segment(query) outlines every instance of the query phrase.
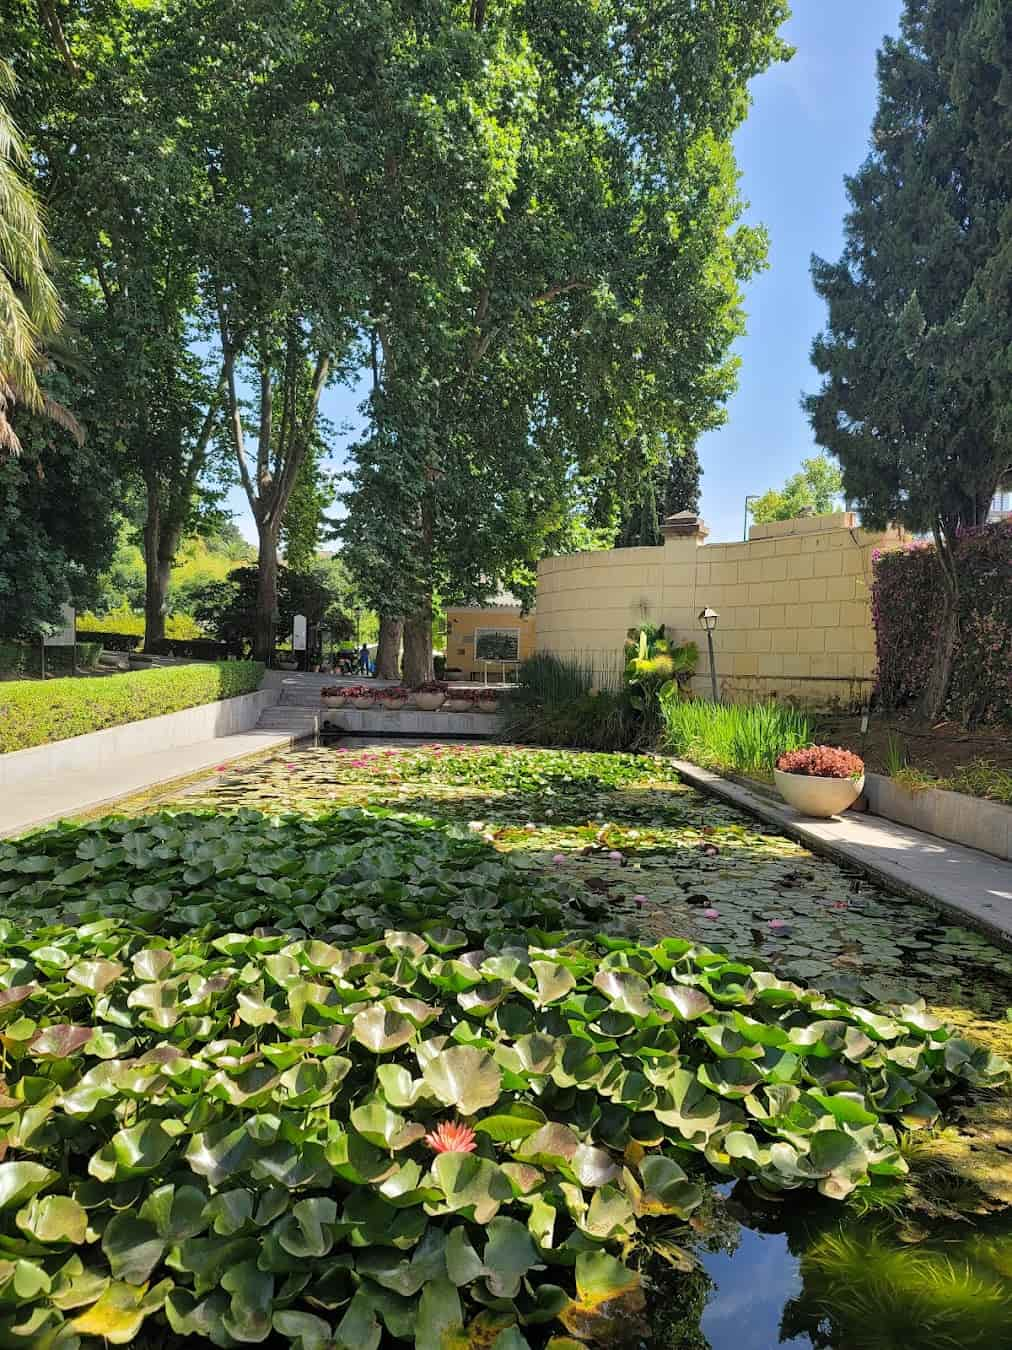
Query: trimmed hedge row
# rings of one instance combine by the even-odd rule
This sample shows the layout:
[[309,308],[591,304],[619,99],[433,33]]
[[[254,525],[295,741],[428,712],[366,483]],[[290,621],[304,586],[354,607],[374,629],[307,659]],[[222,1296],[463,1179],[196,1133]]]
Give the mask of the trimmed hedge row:
[[[13,642],[0,642],[0,675],[12,675],[21,678],[38,678],[41,674],[40,647],[36,644]],[[47,674],[57,671],[71,673],[73,666],[71,646],[47,647],[45,657]],[[101,649],[101,642],[79,642],[76,646],[76,662],[79,669],[94,668],[97,664]]]
[[[950,712],[969,722],[1012,722],[1012,556],[1012,522],[1004,521],[964,532],[956,542],[956,557],[961,579],[961,630],[949,700]],[[918,702],[933,663],[943,605],[942,584],[932,545],[916,544],[904,549],[880,553],[874,560],[873,608],[878,662],[878,692],[885,707],[899,709]]]
[[255,662],[223,662],[219,663],[156,669],[103,677],[0,684],[0,753],[12,752],[253,692],[259,688],[264,666]]

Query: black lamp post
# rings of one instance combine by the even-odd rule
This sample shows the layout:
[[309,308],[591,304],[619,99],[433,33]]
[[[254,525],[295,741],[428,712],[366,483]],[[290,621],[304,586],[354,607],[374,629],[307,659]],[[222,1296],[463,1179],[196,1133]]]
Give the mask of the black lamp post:
[[713,703],[719,703],[719,698],[715,662],[713,639],[713,633],[717,625],[719,614],[707,606],[697,617],[701,625],[705,630],[707,635],[712,697]]

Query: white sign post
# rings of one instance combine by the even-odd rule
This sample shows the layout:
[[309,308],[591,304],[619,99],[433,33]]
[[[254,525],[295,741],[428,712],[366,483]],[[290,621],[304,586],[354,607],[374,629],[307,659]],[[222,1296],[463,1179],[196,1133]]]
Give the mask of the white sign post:
[[307,620],[305,615],[298,614],[294,616],[292,644],[295,651],[305,651],[307,647]]

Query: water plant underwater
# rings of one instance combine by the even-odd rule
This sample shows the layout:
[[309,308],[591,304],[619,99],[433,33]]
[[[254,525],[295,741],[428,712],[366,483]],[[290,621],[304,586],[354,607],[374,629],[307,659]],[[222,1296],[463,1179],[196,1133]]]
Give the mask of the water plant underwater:
[[[772,1193],[807,1188],[833,1198],[873,1191],[905,1173],[904,1131],[930,1126],[949,1091],[1008,1083],[1007,1065],[947,1029],[918,1002],[889,1006],[824,994],[681,938],[646,943],[600,930],[612,907],[499,853],[479,834],[376,811],[343,810],[320,815],[182,812],[56,828],[0,848],[2,1095],[0,1335],[38,1347],[130,1342],[146,1321],[226,1347],[281,1336],[297,1347],[379,1346],[385,1334],[420,1347],[634,1345],[642,1338],[644,1291],[636,1255],[654,1230],[691,1217],[712,1174],[747,1178]],[[644,764],[603,765],[500,756],[500,782],[564,781],[570,767],[586,788],[613,774],[633,783]],[[436,777],[488,779],[477,756],[459,754]]]

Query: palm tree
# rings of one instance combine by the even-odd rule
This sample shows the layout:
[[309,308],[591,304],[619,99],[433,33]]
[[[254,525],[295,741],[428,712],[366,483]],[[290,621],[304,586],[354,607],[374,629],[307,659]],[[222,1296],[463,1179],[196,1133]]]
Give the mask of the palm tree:
[[21,445],[9,418],[15,404],[50,417],[81,441],[81,428],[67,409],[50,398],[40,386],[39,375],[50,365],[45,350],[46,339],[56,334],[62,322],[62,307],[49,270],[53,257],[45,235],[42,208],[23,171],[29,160],[26,146],[4,101],[15,93],[16,85],[12,67],[0,58],[0,451],[19,453]]

